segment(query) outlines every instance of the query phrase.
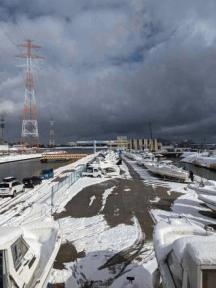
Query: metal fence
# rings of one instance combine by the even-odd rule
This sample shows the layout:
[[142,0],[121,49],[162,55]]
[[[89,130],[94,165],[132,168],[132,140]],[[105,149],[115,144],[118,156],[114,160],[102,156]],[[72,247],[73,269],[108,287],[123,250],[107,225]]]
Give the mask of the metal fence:
[[56,183],[56,184],[52,186],[51,191],[51,205],[53,208],[54,204],[53,202],[55,194],[60,191],[63,187],[66,189],[67,189],[73,185],[76,181],[82,177],[82,174],[85,170],[86,172],[86,165],[79,165],[74,169],[70,171],[72,172],[67,172],[69,173],[65,176],[59,179],[60,181]]

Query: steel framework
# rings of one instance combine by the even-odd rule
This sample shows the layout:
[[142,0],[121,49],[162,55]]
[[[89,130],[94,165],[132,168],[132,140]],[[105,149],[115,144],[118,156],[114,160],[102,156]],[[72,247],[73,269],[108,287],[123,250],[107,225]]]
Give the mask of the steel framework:
[[26,49],[25,53],[21,54],[22,55],[17,55],[17,57],[26,59],[25,85],[25,96],[23,114],[21,140],[22,143],[27,145],[32,146],[39,144],[39,136],[37,116],[37,111],[35,93],[35,85],[33,75],[33,70],[32,63],[34,59],[42,59],[44,58],[39,56],[32,53],[32,49],[38,49],[42,47],[34,44],[33,44],[31,40],[27,40],[22,44],[18,46]]

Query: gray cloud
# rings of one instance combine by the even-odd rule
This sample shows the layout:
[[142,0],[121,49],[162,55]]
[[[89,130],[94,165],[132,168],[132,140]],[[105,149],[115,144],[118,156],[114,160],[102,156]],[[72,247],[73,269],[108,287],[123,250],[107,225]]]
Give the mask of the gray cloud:
[[48,122],[50,117],[54,118],[59,142],[75,139],[114,137],[123,134],[130,136],[148,136],[148,122],[152,121],[155,135],[163,137],[193,137],[198,140],[207,137],[213,141],[215,140],[216,74],[216,33],[215,28],[216,22],[214,13],[216,4],[213,0],[164,1],[154,0],[114,0],[72,1],[66,0],[30,1],[7,0],[1,1],[0,18],[0,62],[1,66],[0,77],[0,98],[1,104],[0,113],[4,113],[8,123],[8,139],[19,139],[22,107],[24,99],[22,68],[18,66],[21,62],[13,56],[21,52],[15,45],[30,37],[44,47],[37,52],[45,55],[45,60],[35,64],[39,126],[42,140],[47,141]]

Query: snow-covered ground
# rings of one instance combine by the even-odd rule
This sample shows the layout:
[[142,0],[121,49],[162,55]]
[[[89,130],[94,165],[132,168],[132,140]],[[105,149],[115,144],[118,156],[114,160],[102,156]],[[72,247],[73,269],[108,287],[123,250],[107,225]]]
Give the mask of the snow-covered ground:
[[[171,190],[167,191],[169,193],[172,191],[180,192],[184,195],[179,196],[173,203],[171,207],[171,211],[166,211],[159,209],[152,209],[151,212],[152,217],[155,223],[162,221],[166,221],[170,218],[174,217],[175,218],[180,216],[186,218],[187,220],[203,226],[203,225],[216,224],[216,219],[213,217],[211,217],[212,213],[211,209],[206,206],[203,201],[199,200],[197,193],[194,190],[190,189],[190,185],[183,184],[179,184],[167,182],[166,183],[165,187],[171,187]],[[150,201],[152,203],[158,203],[160,200],[157,196],[154,200]],[[200,181],[200,177],[196,177],[197,180]],[[210,195],[206,197],[211,197]]]
[[[175,191],[183,194],[175,200],[171,208],[172,212],[156,209],[151,210],[152,215],[154,218],[155,222],[166,219],[173,216],[180,215],[192,221],[207,225],[208,224],[216,224],[216,220],[212,218],[205,216],[199,212],[202,210],[205,214],[205,212],[211,212],[211,210],[203,205],[204,203],[198,199],[198,195],[193,191],[195,190],[190,189],[188,184],[179,183],[167,181],[163,181],[156,177],[151,175],[147,170],[142,167],[138,165],[134,161],[126,160],[140,176],[143,180],[145,184],[150,185],[153,187],[163,187],[168,189],[167,192],[169,194]],[[149,202],[153,203],[157,203],[161,200],[157,197]],[[195,176],[195,181],[201,181],[201,177]]]
[[[62,270],[53,269],[51,278],[52,282],[58,283],[65,282],[66,287],[82,287],[82,284],[94,283],[94,287],[108,287],[117,288],[126,287],[149,288],[153,287],[154,279],[158,277],[157,272],[157,263],[155,257],[152,243],[147,243],[142,247],[137,256],[137,261],[133,260],[126,268],[124,262],[117,265],[108,266],[110,259],[115,259],[116,255],[125,251],[129,253],[135,253],[137,247],[144,237],[138,223],[137,219],[134,217],[132,225],[121,224],[114,227],[109,227],[104,219],[103,215],[100,214],[89,218],[64,218],[59,221],[63,234],[63,238],[65,242],[73,243],[78,253],[84,252],[85,256],[74,262],[65,263],[65,268]],[[166,221],[169,217],[173,217],[180,214],[188,219],[188,221],[192,221],[201,225],[210,224],[216,224],[215,220],[201,214],[200,210],[208,212],[208,208],[203,207],[201,202],[193,191],[189,189],[187,184],[165,181],[153,176],[145,169],[139,166],[133,161],[126,160],[140,176],[145,185],[150,185],[154,188],[166,188],[166,193],[178,192],[182,194],[172,205],[172,211],[154,210],[152,211],[155,221],[163,220]],[[111,188],[105,189],[102,196],[102,200],[100,212],[102,213],[108,198],[113,192],[116,186],[112,186]],[[127,179],[131,179],[127,166],[124,164],[124,178],[127,174]],[[96,201],[96,195],[90,198],[89,207]],[[132,284],[128,283],[127,276],[136,278]],[[161,199],[156,196],[155,199],[149,201],[152,203],[159,203]],[[126,187],[124,191],[130,191]]]
[[[157,266],[154,257],[154,253],[151,243],[139,252],[138,259],[132,261],[125,271],[125,262],[115,265],[115,269],[108,266],[97,270],[97,268],[105,264],[109,258],[116,257],[118,260],[118,253],[137,253],[142,241],[144,241],[144,236],[136,218],[134,217],[132,225],[121,224],[115,227],[109,227],[103,216],[103,211],[106,205],[107,200],[114,191],[115,186],[103,191],[100,214],[94,216],[89,218],[75,218],[67,217],[59,220],[64,242],[72,242],[78,252],[84,251],[86,256],[73,263],[65,263],[65,268],[63,271],[53,270],[51,279],[58,282],[64,280],[66,281],[66,287],[80,287],[80,283],[89,279],[101,283],[111,283],[112,287],[126,287],[126,276],[132,274],[136,276],[136,285],[146,283],[146,288],[152,287],[151,282],[152,280],[150,270],[154,271]],[[35,220],[42,221],[46,215],[51,215],[51,213],[61,213],[65,208],[66,204],[86,187],[115,179],[116,178],[131,179],[130,173],[124,162],[121,166],[121,174],[110,179],[104,178],[92,178],[82,177],[70,186],[69,176],[72,172],[93,159],[96,155],[90,155],[76,162],[55,170],[55,175],[54,179],[44,180],[42,184],[31,190],[27,190],[23,193],[18,194],[14,199],[6,198],[0,199],[0,224],[10,226],[33,223]],[[90,207],[96,199],[96,196],[92,196],[89,203]]]
[[[78,254],[84,252],[85,256],[73,262],[64,263],[65,270],[53,269],[50,281],[54,283],[65,283],[67,287],[82,287],[82,284],[94,283],[94,287],[110,287],[117,288],[124,287],[153,288],[154,273],[156,277],[157,263],[155,257],[152,243],[143,243],[145,236],[142,231],[138,220],[134,216],[131,225],[121,224],[111,228],[107,223],[103,215],[103,211],[106,205],[107,200],[112,194],[116,187],[115,185],[103,191],[101,205],[98,215],[86,218],[76,218],[68,217],[58,220],[62,231],[64,243],[72,243],[75,247]],[[125,163],[120,167],[123,172],[120,177],[128,179],[132,178]],[[88,178],[87,180],[89,185],[102,181],[103,179]],[[96,200],[96,196],[92,195],[89,201],[89,208]],[[127,278],[128,276],[135,278],[132,287]],[[73,186],[73,195],[77,194],[77,192]],[[124,191],[131,191],[127,187]],[[122,254],[123,258],[118,257]],[[85,181],[84,177],[81,181]],[[128,260],[132,257],[132,260]]]
[[[94,283],[94,287],[104,287],[119,288],[124,287],[153,288],[154,277],[157,277],[157,263],[154,254],[153,244],[149,241],[144,244],[145,236],[135,215],[130,224],[119,224],[115,226],[109,226],[104,216],[105,211],[110,198],[115,194],[115,178],[120,178],[128,180],[132,179],[127,166],[124,162],[121,166],[121,175],[110,178],[89,178],[85,177],[81,178],[71,185],[69,177],[73,170],[77,170],[95,157],[95,155],[90,155],[76,162],[55,170],[55,180],[46,180],[40,185],[34,189],[25,192],[12,199],[6,198],[0,200],[0,225],[19,225],[25,223],[30,223],[36,220],[43,220],[44,216],[55,212],[57,214],[63,212],[67,203],[80,193],[86,187],[108,181],[113,181],[108,189],[104,184],[104,189],[100,195],[92,193],[87,201],[87,206],[90,210],[98,201],[97,197],[101,196],[101,205],[94,216],[77,218],[71,217],[62,218],[58,220],[62,234],[63,240],[63,244],[71,243],[82,256],[75,261],[72,260],[64,264],[64,270],[53,269],[49,280],[53,283],[65,283],[66,287],[72,287],[76,288],[81,287],[84,283],[89,285]],[[211,211],[202,205],[195,192],[188,188],[186,184],[179,183],[168,181],[164,181],[150,174],[147,170],[142,167],[137,165],[134,161],[126,160],[138,174],[145,185],[149,185],[155,188],[162,188],[166,197],[166,193],[178,192],[182,195],[173,203],[171,212],[160,210],[155,210],[151,211],[155,221],[156,222],[160,220],[167,221],[168,218],[180,214],[192,221],[202,224],[215,224],[216,221],[200,213],[200,209],[205,212]],[[157,196],[149,201],[152,203],[160,203],[160,197]],[[122,188],[125,193],[133,193],[132,189],[126,186]],[[130,284],[126,277],[135,277],[133,284]],[[117,207],[114,213],[118,214]]]
[[[52,282],[59,283],[65,282],[67,288],[72,287],[76,288],[81,287],[82,283],[94,281],[94,287],[114,287],[112,288],[129,287],[128,284],[127,276],[134,276],[135,280],[132,287],[143,287],[148,288],[152,287],[152,273],[154,273],[157,267],[154,255],[152,244],[147,244],[139,254],[139,260],[135,260],[127,266],[126,271],[124,270],[126,263],[121,261],[116,265],[119,260],[117,255],[120,253],[136,253],[135,247],[139,247],[140,242],[142,242],[144,238],[142,231],[136,218],[133,219],[133,225],[129,225],[121,224],[113,228],[108,227],[102,215],[98,215],[90,218],[81,218],[77,219],[71,218],[65,218],[60,220],[60,225],[62,229],[64,237],[64,241],[72,242],[78,252],[84,252],[85,256],[77,261],[64,264],[66,269],[62,270],[53,269],[51,278]],[[113,259],[113,265],[109,264],[110,259]]]
[[150,211],[156,223],[160,221],[166,221],[170,218],[182,217],[187,219],[189,221],[202,226],[205,225],[216,225],[216,219],[213,218],[208,215],[211,215],[211,210],[203,205],[203,202],[198,199],[198,195],[193,191],[192,190],[188,190],[188,192],[177,199],[174,202],[172,206],[172,211],[166,211],[158,209],[154,209]]
[[0,164],[5,163],[11,162],[22,161],[32,159],[41,158],[42,154],[36,153],[32,154],[13,154],[4,156],[0,156]]

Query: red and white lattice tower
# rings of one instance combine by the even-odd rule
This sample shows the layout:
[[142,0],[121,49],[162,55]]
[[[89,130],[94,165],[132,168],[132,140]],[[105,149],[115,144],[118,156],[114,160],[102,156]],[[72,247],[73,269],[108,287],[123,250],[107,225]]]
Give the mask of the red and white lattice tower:
[[33,72],[32,61],[35,59],[44,59],[38,55],[32,54],[33,47],[38,49],[42,47],[34,44],[33,44],[31,40],[27,40],[22,44],[18,46],[27,49],[23,54],[17,56],[17,57],[26,59],[26,65],[25,88],[25,96],[23,114],[22,127],[21,138],[21,142],[30,146],[33,146],[39,144],[39,134],[38,127],[36,103],[35,92],[35,88],[33,76]]

